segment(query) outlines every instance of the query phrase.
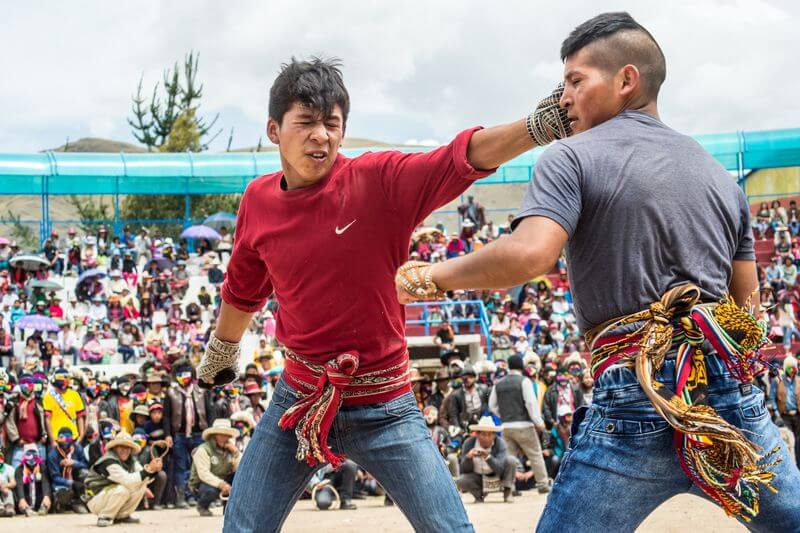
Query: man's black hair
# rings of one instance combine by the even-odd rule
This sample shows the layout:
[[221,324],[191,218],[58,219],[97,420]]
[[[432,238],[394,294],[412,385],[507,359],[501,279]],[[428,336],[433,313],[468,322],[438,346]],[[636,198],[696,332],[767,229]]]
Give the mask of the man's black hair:
[[336,58],[326,59],[312,57],[306,61],[299,61],[293,57],[290,62],[282,65],[281,70],[270,89],[269,112],[269,117],[281,124],[284,115],[294,103],[299,103],[321,114],[326,118],[332,114],[334,106],[338,104],[342,112],[342,120],[346,123],[350,106],[349,95],[344,85],[340,68],[342,63]]
[[599,47],[592,53],[592,61],[599,67],[610,72],[615,72],[627,64],[633,64],[639,70],[646,94],[654,99],[666,77],[666,61],[662,50],[652,35],[626,12],[610,12],[598,15],[577,26],[563,42],[560,53],[562,62],[582,49],[594,43]]

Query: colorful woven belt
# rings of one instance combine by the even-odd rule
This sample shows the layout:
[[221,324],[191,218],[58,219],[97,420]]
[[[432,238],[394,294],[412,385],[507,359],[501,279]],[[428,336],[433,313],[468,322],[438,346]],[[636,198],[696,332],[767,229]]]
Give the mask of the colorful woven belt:
[[378,397],[408,386],[410,382],[408,357],[403,357],[401,362],[384,369],[358,374],[359,357],[357,352],[345,352],[322,365],[310,363],[288,349],[285,356],[284,376],[288,383],[297,389],[300,398],[284,413],[279,422],[279,427],[284,430],[294,428],[298,442],[296,457],[298,461],[306,461],[309,467],[329,463],[336,469],[344,461],[345,457],[332,451],[328,444],[328,436],[334,420],[343,401],[349,398],[359,398]]
[[[778,447],[761,457],[759,448],[745,437],[741,430],[725,421],[707,403],[708,379],[702,347],[707,340],[735,378],[744,383],[750,383],[764,368],[760,350],[767,342],[767,325],[757,321],[753,315],[738,306],[729,295],[717,305],[701,304],[699,287],[687,283],[669,290],[646,310],[605,323],[587,333],[586,338],[591,347],[593,372],[596,379],[612,365],[621,364],[635,368],[637,380],[656,410],[675,431],[675,446],[683,469],[691,480],[724,509],[726,513],[748,521],[758,514],[761,486],[777,492],[772,482],[775,474],[767,470],[781,461],[780,456],[768,464]],[[672,346],[677,346],[674,391],[656,380],[655,375],[662,367],[666,354]],[[631,333],[617,334],[621,327],[642,323]]]

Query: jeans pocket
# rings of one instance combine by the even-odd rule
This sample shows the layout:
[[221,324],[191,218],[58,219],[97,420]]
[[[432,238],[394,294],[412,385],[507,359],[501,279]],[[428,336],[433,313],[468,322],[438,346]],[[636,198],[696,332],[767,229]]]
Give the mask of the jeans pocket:
[[419,412],[415,397],[412,393],[408,392],[399,397],[392,400],[383,405],[387,416],[395,418],[402,418],[415,411]]
[[742,419],[748,422],[759,422],[770,415],[766,407],[765,399],[762,397],[746,402],[739,408]]

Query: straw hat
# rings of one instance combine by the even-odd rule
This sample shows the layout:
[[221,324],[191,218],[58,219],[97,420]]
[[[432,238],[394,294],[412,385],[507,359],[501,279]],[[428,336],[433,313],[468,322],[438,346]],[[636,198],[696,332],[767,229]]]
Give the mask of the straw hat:
[[472,424],[468,427],[470,431],[485,432],[501,432],[504,428],[503,424],[497,425],[491,416],[482,416],[477,424]]
[[149,417],[150,412],[148,407],[144,404],[139,404],[130,412],[129,417],[131,421],[135,421],[135,415],[141,415],[147,417]]
[[239,430],[232,427],[230,419],[224,418],[219,418],[213,421],[213,425],[203,431],[202,436],[204,440],[213,435],[226,435],[235,438],[239,436]]
[[117,446],[125,446],[130,448],[133,452],[133,453],[138,455],[141,451],[141,447],[133,440],[130,434],[123,430],[120,430],[113,439],[109,441],[107,445],[107,449],[112,449]]

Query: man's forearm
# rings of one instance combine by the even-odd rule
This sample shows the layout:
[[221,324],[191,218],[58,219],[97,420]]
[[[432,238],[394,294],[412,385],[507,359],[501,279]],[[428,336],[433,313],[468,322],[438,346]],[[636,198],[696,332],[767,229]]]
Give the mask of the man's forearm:
[[508,236],[500,239],[475,252],[433,266],[432,279],[441,290],[506,288],[518,285],[547,272],[552,268],[553,262],[540,260],[518,239]]
[[242,311],[223,301],[221,305],[220,313],[214,334],[218,339],[229,342],[239,342],[253,317],[254,313]]
[[477,131],[472,135],[467,151],[467,157],[471,165],[476,169],[487,170],[495,168],[531,149],[537,145],[528,133],[524,119],[507,124],[488,128]]

